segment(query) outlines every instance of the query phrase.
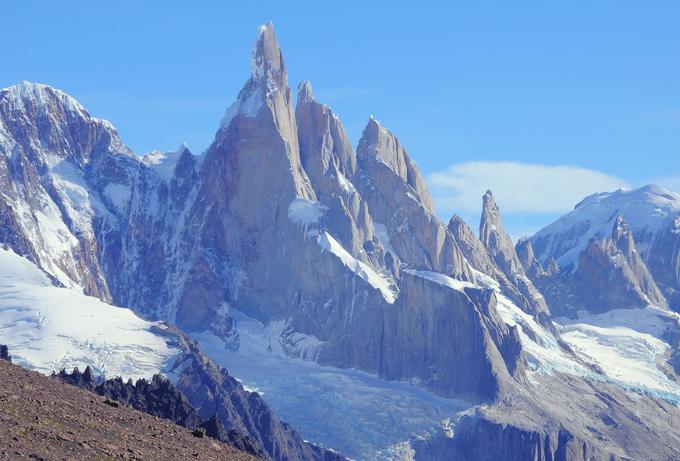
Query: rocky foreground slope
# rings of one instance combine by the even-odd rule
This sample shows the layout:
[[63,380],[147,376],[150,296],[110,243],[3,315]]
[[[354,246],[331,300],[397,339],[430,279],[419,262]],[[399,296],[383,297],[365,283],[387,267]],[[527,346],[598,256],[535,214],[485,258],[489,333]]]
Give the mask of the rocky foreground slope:
[[105,403],[105,398],[34,372],[23,369],[4,360],[0,361],[0,459],[13,460],[102,459],[148,460],[153,459],[181,460],[194,459],[248,461],[258,459],[210,438],[196,438],[190,431],[169,421],[151,416],[124,405],[115,407]]

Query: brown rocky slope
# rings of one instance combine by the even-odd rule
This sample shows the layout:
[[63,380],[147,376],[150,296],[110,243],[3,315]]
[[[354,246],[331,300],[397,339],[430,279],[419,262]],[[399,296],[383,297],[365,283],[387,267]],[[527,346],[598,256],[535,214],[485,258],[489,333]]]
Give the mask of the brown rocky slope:
[[163,419],[159,419],[123,405],[115,407],[105,403],[106,399],[89,392],[22,368],[0,359],[0,455],[0,459],[19,460],[24,459],[63,460],[81,459],[96,460],[122,459],[131,460],[184,460],[188,459],[250,461],[256,458],[209,438],[194,437],[189,430]]

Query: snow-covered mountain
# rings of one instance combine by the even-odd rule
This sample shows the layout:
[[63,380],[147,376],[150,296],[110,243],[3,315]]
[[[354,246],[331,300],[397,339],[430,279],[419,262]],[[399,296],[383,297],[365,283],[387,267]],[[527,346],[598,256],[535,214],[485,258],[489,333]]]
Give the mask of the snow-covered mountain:
[[680,213],[680,194],[652,185],[633,190],[623,188],[613,192],[598,193],[587,197],[575,206],[574,210],[538,232],[531,238],[535,253],[539,260],[545,262],[550,256],[555,257],[562,270],[577,265],[579,253],[584,250],[592,238],[600,238],[609,235],[617,216],[622,216],[631,228],[638,249],[644,257],[648,255],[659,233],[663,232],[675,219]]
[[[199,345],[250,388],[257,388],[283,418],[294,423],[304,437],[359,459],[482,459],[499,458],[576,459],[673,457],[680,452],[680,430],[667,422],[680,416],[677,357],[678,318],[660,302],[620,306],[618,300],[672,301],[669,292],[679,284],[662,278],[669,263],[662,249],[674,244],[675,195],[655,190],[640,193],[642,204],[652,195],[656,205],[636,211],[635,194],[622,192],[588,198],[560,223],[515,248],[502,227],[501,213],[489,191],[483,198],[479,236],[456,216],[446,226],[436,217],[425,181],[398,138],[371,116],[355,151],[336,113],[315,99],[310,82],[300,83],[295,106],[285,66],[271,23],[259,28],[249,78],[223,118],[211,146],[198,158],[184,145],[174,152],[153,152],[139,158],[124,146],[112,124],[94,118],[71,97],[46,85],[23,83],[0,91],[0,237],[7,265],[0,288],[2,333],[25,364],[46,371],[65,365],[90,363],[107,374],[140,376],[153,370],[168,373],[197,408],[217,412],[255,438],[275,459],[317,459],[330,454],[308,446],[229,376],[198,351]],[[619,289],[620,296],[596,300],[607,305],[584,316],[573,315],[584,304],[569,297],[584,286]],[[118,329],[81,333],[65,315],[81,320],[84,309]],[[51,346],[53,356],[33,354],[26,338]],[[172,327],[165,335],[157,321],[171,322],[197,339],[197,344]],[[58,293],[71,303],[42,306]],[[144,320],[106,303],[130,307]],[[602,313],[634,306],[618,317]],[[596,285],[592,273],[612,274]],[[567,264],[575,251],[585,264]],[[268,418],[249,418],[262,410]]]
[[[562,309],[563,313],[580,309],[600,311],[623,307],[654,305],[660,307],[680,308],[678,291],[680,287],[680,261],[678,252],[680,217],[680,194],[651,185],[634,190],[618,190],[614,192],[594,194],[576,205],[574,210],[541,230],[529,240],[520,244],[526,250],[530,247],[537,261],[526,263],[536,267],[550,260],[559,268],[560,274],[554,274],[550,277],[535,277],[534,282],[543,287],[546,296],[563,304],[569,298],[567,309]],[[615,298],[604,302],[602,294]]]

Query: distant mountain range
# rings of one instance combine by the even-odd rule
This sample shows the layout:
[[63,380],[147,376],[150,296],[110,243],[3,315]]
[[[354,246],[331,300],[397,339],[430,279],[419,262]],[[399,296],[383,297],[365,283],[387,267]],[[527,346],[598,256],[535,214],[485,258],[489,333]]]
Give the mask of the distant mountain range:
[[[225,114],[211,146],[199,156],[187,148],[138,156],[125,146],[111,123],[93,117],[72,97],[47,85],[24,82],[0,91],[0,331],[0,343],[7,343],[16,363],[47,373],[89,364],[97,375],[137,379],[163,373],[205,419],[216,414],[225,428],[251,438],[272,459],[337,459],[336,450],[349,458],[438,460],[677,459],[680,453],[680,330],[679,195],[654,186],[590,195],[566,215],[516,246],[504,230],[500,211],[490,190],[481,199],[482,215],[478,233],[456,215],[446,225],[437,216],[425,180],[396,136],[371,117],[355,150],[333,109],[315,100],[310,82],[300,83],[294,104],[284,61],[271,23],[259,28],[249,79]],[[296,429],[278,420],[269,405]]]

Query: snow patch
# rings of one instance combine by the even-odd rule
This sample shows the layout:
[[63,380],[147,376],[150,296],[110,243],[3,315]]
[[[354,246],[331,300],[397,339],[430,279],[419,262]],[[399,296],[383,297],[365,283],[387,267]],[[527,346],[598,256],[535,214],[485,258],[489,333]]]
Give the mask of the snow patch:
[[320,202],[312,201],[302,198],[295,198],[288,207],[288,217],[293,221],[301,224],[307,226],[318,223],[319,220],[324,214],[328,210],[327,206],[321,204]]
[[343,174],[338,171],[337,176],[338,182],[340,186],[347,194],[356,193],[356,190],[354,186]]
[[315,237],[319,235],[319,222],[325,213],[329,208],[319,202],[296,197],[289,206],[288,211],[288,218],[293,222],[300,224],[303,229],[303,235],[311,237]]
[[77,283],[69,277],[68,273],[77,272],[72,250],[78,246],[79,242],[62,220],[61,212],[49,195],[39,202],[33,209],[28,204],[27,194],[22,185],[18,185],[16,192],[17,198],[9,200],[10,205],[18,220],[23,231],[34,245],[37,253],[37,258],[39,265],[47,270],[66,286],[78,287]]
[[350,253],[345,250],[343,246],[332,237],[328,232],[324,231],[318,237],[318,242],[323,251],[328,251],[334,255],[349,269],[373,287],[379,290],[386,301],[391,304],[395,302],[396,296],[388,280],[379,274],[368,265],[354,258]]
[[395,256],[398,255],[392,246],[387,227],[381,223],[373,222],[374,232],[379,239],[382,243],[385,250]]
[[436,272],[410,269],[404,269],[403,272],[425,279],[457,291],[464,291],[464,288],[478,288],[474,284],[454,279],[444,274]]
[[227,110],[220,124],[220,128],[228,127],[233,119],[240,115],[249,118],[255,118],[263,104],[263,95],[261,89],[258,87],[253,87],[248,93],[240,94],[238,98]]

